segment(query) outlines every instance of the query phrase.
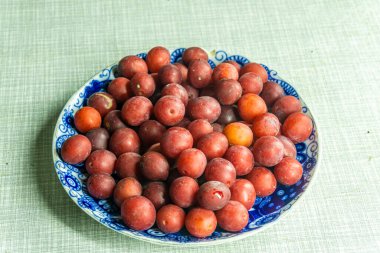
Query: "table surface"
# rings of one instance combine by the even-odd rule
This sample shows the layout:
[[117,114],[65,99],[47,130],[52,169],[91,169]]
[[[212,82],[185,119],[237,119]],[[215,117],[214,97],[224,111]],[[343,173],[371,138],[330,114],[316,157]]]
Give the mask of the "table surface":
[[52,1],[2,0],[0,12],[0,217],[0,252],[181,252],[185,249],[164,247],[135,240],[114,232],[96,222],[74,205],[61,186],[54,171],[51,153],[51,144],[54,126],[60,111],[70,96],[91,76],[123,56],[143,51],[160,44],[169,48],[199,46],[210,49],[218,48],[248,56],[251,60],[264,63],[278,71],[283,78],[295,86],[316,116],[323,143],[319,171],[312,188],[289,215],[270,228],[247,239],[219,246],[186,249],[189,252],[380,252],[380,200],[379,196],[380,168],[380,26],[380,1],[301,1],[297,0],[281,1],[91,1],[58,0]]

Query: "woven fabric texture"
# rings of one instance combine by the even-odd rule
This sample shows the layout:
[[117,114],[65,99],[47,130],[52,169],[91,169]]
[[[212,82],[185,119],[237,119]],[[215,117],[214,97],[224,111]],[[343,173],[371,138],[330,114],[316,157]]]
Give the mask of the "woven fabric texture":
[[[380,0],[364,0],[276,1],[272,0],[260,1],[140,1],[2,0],[0,11],[0,252],[168,252],[304,252],[380,252],[380,129]],[[164,247],[134,240],[114,232],[91,219],[72,202],[61,186],[54,171],[51,153],[53,129],[60,111],[70,96],[90,77],[123,56],[147,50],[156,45],[163,45],[169,48],[200,46],[209,49],[220,49],[247,56],[251,60],[263,63],[278,71],[280,76],[296,87],[316,117],[322,141],[320,163],[315,181],[305,196],[289,215],[270,228],[242,241],[204,248],[183,248]]]

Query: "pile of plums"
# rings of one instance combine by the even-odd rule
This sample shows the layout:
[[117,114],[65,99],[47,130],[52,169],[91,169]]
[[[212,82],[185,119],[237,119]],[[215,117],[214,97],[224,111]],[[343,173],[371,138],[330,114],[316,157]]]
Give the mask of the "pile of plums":
[[117,67],[118,76],[107,86],[107,92],[97,92],[89,97],[86,106],[77,111],[74,117],[74,124],[80,134],[71,137],[64,142],[61,152],[62,159],[69,164],[84,163],[88,173],[87,188],[90,195],[97,199],[112,199],[121,210],[121,215],[125,225],[134,230],[147,230],[155,224],[165,233],[175,233],[184,228],[194,237],[206,237],[212,234],[218,225],[226,231],[238,232],[247,225],[249,218],[248,211],[253,205],[257,196],[262,197],[269,196],[275,191],[277,184],[292,185],[301,179],[303,172],[302,165],[297,161],[295,144],[305,141],[312,132],[312,120],[301,112],[301,102],[293,96],[286,96],[281,86],[268,80],[268,73],[260,64],[251,63],[241,66],[233,61],[226,61],[212,69],[208,62],[208,55],[202,48],[192,47],[185,50],[181,61],[171,65],[169,50],[159,46],[149,50],[145,60],[133,55],[122,58]]

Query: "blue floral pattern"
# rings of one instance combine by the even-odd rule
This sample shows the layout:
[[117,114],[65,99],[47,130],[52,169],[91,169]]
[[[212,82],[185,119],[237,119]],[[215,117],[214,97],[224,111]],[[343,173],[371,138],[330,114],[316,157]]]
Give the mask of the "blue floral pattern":
[[[145,231],[135,231],[124,226],[118,209],[111,200],[98,200],[93,198],[88,194],[86,186],[87,175],[82,164],[73,166],[61,161],[60,153],[63,142],[71,136],[77,134],[73,124],[73,116],[77,110],[86,105],[86,101],[93,93],[104,90],[110,81],[115,78],[116,64],[104,69],[84,85],[66,104],[59,117],[53,138],[53,156],[55,169],[62,185],[69,195],[79,207],[96,220],[111,229],[136,238],[157,243],[186,244],[192,243],[199,244],[205,243],[209,244],[213,242],[241,238],[263,228],[267,225],[279,219],[284,213],[288,211],[291,207],[304,192],[314,175],[319,155],[318,132],[310,110],[299,96],[296,90],[288,83],[279,77],[276,71],[270,69],[266,66],[262,65],[268,73],[269,80],[277,83],[283,87],[287,95],[291,95],[299,99],[303,105],[303,111],[313,119],[313,131],[309,138],[304,142],[296,145],[297,151],[297,160],[302,164],[304,171],[302,179],[295,185],[291,186],[278,185],[275,193],[265,198],[257,198],[254,206],[249,211],[249,224],[239,233],[229,233],[219,228],[209,237],[200,239],[191,236],[185,230],[172,234],[165,234],[154,227]],[[215,50],[210,53],[209,63],[213,69],[218,64],[227,60],[234,60],[242,66],[250,61],[246,57],[238,55],[230,55],[222,50]],[[171,52],[171,63],[181,61],[184,48],[179,48]],[[147,53],[139,53],[138,57],[145,59]]]

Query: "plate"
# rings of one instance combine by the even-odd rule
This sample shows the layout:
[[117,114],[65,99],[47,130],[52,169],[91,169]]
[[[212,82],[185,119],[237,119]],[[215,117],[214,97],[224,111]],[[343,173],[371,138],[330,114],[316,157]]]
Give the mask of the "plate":
[[[217,244],[241,239],[254,234],[273,224],[289,212],[294,205],[309,187],[317,168],[319,153],[319,146],[318,133],[314,118],[310,110],[295,89],[278,75],[276,71],[262,64],[267,71],[269,80],[277,83],[282,86],[286,94],[294,96],[302,102],[302,111],[311,117],[313,124],[313,129],[311,135],[305,142],[297,144],[297,160],[303,165],[303,175],[301,180],[293,186],[278,185],[276,191],[270,196],[263,198],[257,198],[253,207],[249,211],[249,223],[241,232],[237,233],[226,232],[219,228],[209,237],[200,239],[192,236],[184,230],[173,234],[164,234],[158,229],[154,227],[145,231],[136,231],[128,228],[123,224],[120,213],[111,200],[98,200],[91,197],[88,193],[86,186],[87,174],[83,164],[73,166],[64,162],[60,156],[61,147],[65,140],[77,133],[73,123],[73,116],[77,110],[84,106],[88,97],[96,92],[104,91],[110,81],[115,78],[116,63],[104,69],[93,77],[78,90],[68,101],[64,107],[57,121],[53,137],[52,147],[54,166],[60,182],[71,199],[85,212],[97,221],[109,228],[122,234],[145,241],[159,244],[188,246]],[[225,60],[233,60],[243,65],[249,62],[248,58],[237,54],[229,54],[223,50],[209,51],[209,62],[212,68]],[[179,48],[171,51],[171,63],[180,61],[185,48]],[[141,53],[136,56],[144,59],[147,53]]]

